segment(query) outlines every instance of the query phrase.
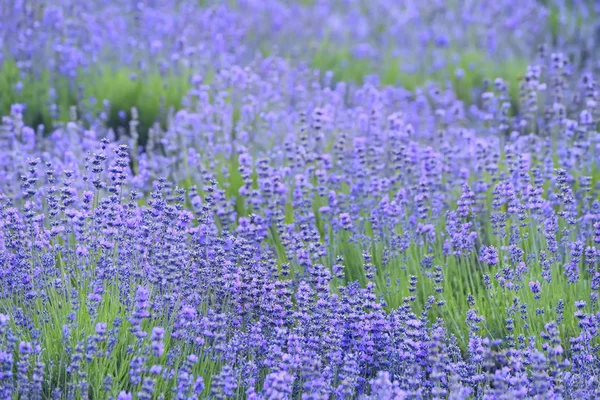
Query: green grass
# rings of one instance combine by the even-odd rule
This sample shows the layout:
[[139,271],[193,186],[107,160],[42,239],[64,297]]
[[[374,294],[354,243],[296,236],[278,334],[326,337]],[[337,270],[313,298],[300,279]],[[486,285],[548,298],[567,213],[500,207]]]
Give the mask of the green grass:
[[[171,72],[162,75],[158,72],[141,73],[131,68],[101,68],[89,71],[80,71],[75,79],[51,75],[48,71],[37,74],[21,74],[14,61],[10,60],[0,65],[0,110],[3,115],[9,115],[11,104],[22,103],[26,105],[24,120],[27,125],[38,127],[41,123],[48,128],[53,126],[57,123],[69,120],[70,115],[69,111],[72,106],[77,106],[79,112],[85,112],[78,117],[89,123],[95,120],[103,109],[103,100],[110,101],[110,110],[105,124],[116,130],[120,128],[128,130],[131,117],[131,110],[134,106],[138,110],[140,141],[145,144],[147,130],[156,122],[165,127],[169,109],[179,109],[181,102],[190,87],[191,71]],[[50,96],[51,87],[57,92],[54,102],[58,107],[59,113],[54,119],[50,111],[50,106],[53,102]],[[119,111],[126,111],[126,119],[119,118]],[[17,90],[18,82],[22,83],[22,90]]]
[[[457,52],[450,49],[436,51],[443,54],[447,60],[453,60],[444,67],[432,73],[423,68],[418,68],[413,72],[406,71],[407,66],[412,64],[414,60],[406,60],[388,55],[384,55],[382,61],[378,63],[364,59],[354,59],[348,47],[340,47],[326,40],[319,45],[313,57],[312,66],[321,71],[331,71],[335,81],[362,83],[367,75],[379,75],[382,85],[399,85],[411,91],[424,87],[427,83],[432,82],[438,83],[443,90],[450,83],[458,98],[467,103],[473,101],[473,90],[481,88],[485,78],[493,82],[495,78],[501,77],[510,83],[509,92],[513,103],[517,105],[519,93],[518,77],[524,75],[528,64],[526,59],[515,57],[500,61],[491,58],[481,51],[469,50]],[[457,77],[456,72],[459,68],[463,70],[465,75],[461,78]],[[433,61],[426,58],[424,61],[427,66]]]

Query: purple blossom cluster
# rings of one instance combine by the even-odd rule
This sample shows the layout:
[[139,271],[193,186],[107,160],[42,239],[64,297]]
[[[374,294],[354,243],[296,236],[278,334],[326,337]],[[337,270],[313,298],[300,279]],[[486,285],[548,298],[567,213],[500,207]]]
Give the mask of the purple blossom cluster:
[[523,115],[506,116],[507,93],[501,81],[468,109],[453,93],[434,86],[415,95],[394,87],[336,85],[278,58],[222,70],[211,85],[198,85],[187,95],[185,108],[173,115],[167,129],[153,128],[146,148],[136,145],[135,136],[116,139],[113,131],[98,124],[89,129],[76,118],[45,136],[23,124],[20,105],[3,119],[0,165],[1,387],[4,398],[156,398],[411,398],[594,398],[600,394],[598,347],[598,223],[600,216],[596,167],[600,138],[593,122],[599,113],[594,79],[589,73],[574,81],[565,74],[559,55],[548,55],[547,63],[531,66],[521,84]]
[[[591,399],[600,397],[600,268],[600,133],[600,97],[593,68],[580,72],[568,56],[543,45],[519,82],[517,99],[510,96],[511,77],[486,81],[468,105],[451,88],[433,83],[413,92],[400,87],[380,85],[376,76],[357,86],[307,67],[299,60],[254,54],[266,37],[275,37],[273,47],[300,31],[291,53],[307,47],[305,40],[326,38],[384,48],[392,35],[421,46],[495,39],[497,29],[513,29],[516,37],[536,36],[535,21],[548,11],[529,2],[518,8],[510,1],[468,3],[457,11],[439,2],[390,6],[392,2],[316,1],[304,6],[282,1],[249,1],[200,7],[189,2],[158,1],[115,6],[108,2],[53,2],[39,9],[24,1],[0,10],[0,21],[10,20],[0,39],[24,69],[37,67],[44,59],[63,76],[110,57],[120,56],[129,65],[159,60],[186,63],[186,68],[215,67],[211,82],[195,79],[179,110],[170,113],[166,126],[153,125],[143,146],[139,140],[137,109],[132,109],[129,135],[111,129],[102,115],[72,107],[69,121],[46,130],[23,123],[24,104],[15,104],[0,123],[0,394],[5,399],[374,399]],[[458,32],[445,29],[454,19],[472,24]],[[411,22],[424,28],[402,36]],[[33,22],[34,29],[22,29],[23,21]]]
[[[97,67],[131,67],[133,74],[142,76],[146,71],[176,72],[190,69],[201,75],[234,64],[244,63],[261,53],[285,55],[310,63],[310,56],[319,55],[318,43],[324,43],[324,50],[341,49],[353,58],[381,62],[384,54],[405,60],[404,73],[413,74],[426,67],[428,73],[434,73],[455,62],[459,55],[455,49],[481,51],[491,57],[522,56],[547,36],[550,9],[532,0],[522,0],[516,8],[514,0],[447,3],[429,0],[417,3],[379,0],[365,2],[361,0],[307,1],[268,0],[264,1],[241,0],[228,2],[213,0],[164,0],[111,2],[101,1],[53,0],[41,3],[36,1],[16,0],[0,11],[3,29],[0,33],[0,61],[15,60],[21,74],[49,71],[71,78],[88,70],[96,71]],[[581,33],[576,29],[569,38]],[[18,81],[20,89],[27,82]],[[569,13],[563,11],[566,20]]]

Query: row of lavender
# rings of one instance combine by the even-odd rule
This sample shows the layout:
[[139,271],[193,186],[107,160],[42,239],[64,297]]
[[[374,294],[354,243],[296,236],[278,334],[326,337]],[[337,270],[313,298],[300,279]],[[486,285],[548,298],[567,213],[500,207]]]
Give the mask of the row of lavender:
[[597,165],[600,137],[596,130],[600,109],[596,84],[591,74],[571,74],[568,58],[542,50],[538,61],[528,68],[521,82],[520,116],[513,117],[506,81],[497,78],[472,106],[461,103],[452,92],[433,85],[414,94],[396,87],[348,86],[278,58],[261,59],[243,67],[222,68],[210,85],[197,84],[184,100],[185,108],[171,115],[167,130],[154,126],[145,149],[137,145],[135,110],[130,136],[117,139],[100,118],[90,127],[83,126],[72,109],[72,121],[45,136],[22,123],[22,106],[16,105],[3,121],[0,142],[0,386],[3,398],[142,398],[373,398],[596,398],[599,393],[598,324],[600,209]]
[[[280,0],[258,1],[166,0],[110,2],[99,0],[83,2],[72,0],[35,1],[16,0],[0,10],[3,29],[0,33],[0,60],[15,59],[24,72],[50,69],[63,75],[74,76],[86,69],[100,65],[109,66],[128,65],[143,70],[150,68],[220,67],[246,61],[260,51],[290,55],[299,58],[314,46],[325,40],[331,41],[335,46],[346,47],[357,57],[379,58],[386,52],[418,62],[414,57],[427,48],[481,49],[490,55],[528,54],[532,44],[541,39],[547,39],[550,9],[530,0],[522,2],[516,8],[513,0],[474,2],[408,2],[348,0],[310,1],[301,2]],[[583,3],[576,9],[558,8],[563,22],[572,25],[574,16],[586,19],[593,18],[595,10]],[[563,28],[563,36],[571,37],[576,30],[567,35]]]
[[[24,121],[36,128],[43,124],[48,132],[56,123],[68,120],[68,107],[77,105],[86,124],[92,119],[88,115],[103,112],[108,115],[106,123],[114,128],[126,128],[133,105],[142,112],[139,121],[141,140],[145,144],[147,129],[157,120],[164,124],[169,107],[180,108],[180,101],[190,85],[188,81],[191,77],[209,82],[214,71],[246,64],[258,56],[283,56],[323,70],[332,70],[338,80],[361,80],[365,74],[381,73],[385,82],[406,85],[414,80],[420,84],[431,74],[437,74],[439,79],[452,79],[455,71],[476,77],[466,80],[464,86],[479,85],[483,71],[500,69],[506,64],[523,65],[523,59],[535,44],[550,37],[551,7],[543,7],[531,0],[514,7],[514,0],[475,2],[399,2],[384,0],[303,1],[275,0],[262,1],[172,0],[133,1],[17,0],[0,9],[0,111],[7,115],[13,103],[25,104]],[[583,33],[591,40],[585,49],[593,49],[594,36],[581,30],[576,22],[580,17],[589,22],[595,13],[586,6],[576,10],[561,9],[559,14],[566,22],[561,31],[570,40]],[[470,96],[470,88],[464,88],[464,97]]]

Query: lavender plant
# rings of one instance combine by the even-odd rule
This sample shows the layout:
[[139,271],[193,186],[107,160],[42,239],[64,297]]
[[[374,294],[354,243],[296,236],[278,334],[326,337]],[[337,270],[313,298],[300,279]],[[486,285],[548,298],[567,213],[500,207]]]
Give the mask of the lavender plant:
[[335,79],[361,81],[368,75],[379,72],[385,84],[401,84],[411,90],[431,79],[444,83],[467,71],[466,78],[455,84],[462,99],[471,99],[472,89],[480,86],[482,78],[500,73],[509,74],[523,68],[532,48],[545,39],[552,22],[550,8],[529,0],[515,7],[512,0],[476,2],[446,2],[427,1],[416,4],[384,0],[370,1],[325,1],[305,3],[271,0],[265,2],[245,1],[205,1],[199,5],[197,0],[156,0],[149,2],[108,3],[103,1],[54,0],[46,2],[20,0],[0,11],[3,29],[0,35],[0,108],[7,115],[13,103],[25,103],[24,120],[35,127],[43,123],[49,130],[56,121],[68,121],[70,106],[88,110],[94,117],[103,112],[113,129],[128,129],[131,107],[137,107],[141,112],[139,120],[142,137],[157,119],[164,126],[170,108],[179,109],[181,98],[190,87],[194,78],[209,81],[214,71],[235,64],[244,65],[258,55],[284,56],[333,73]]
[[[16,40],[7,45],[20,71],[43,71],[44,49],[28,48],[64,28],[58,47],[80,55],[81,64],[120,55],[133,57],[127,68],[153,73],[134,63],[197,48],[207,51],[200,56],[171,60],[190,69],[189,90],[159,122],[144,127],[137,106],[118,114],[128,129],[116,129],[110,122],[111,104],[82,101],[63,111],[68,121],[33,127],[26,118],[28,104],[12,104],[0,127],[0,391],[6,399],[394,399],[597,398],[600,394],[598,272],[600,235],[598,93],[593,64],[575,65],[569,54],[542,44],[520,75],[495,76],[464,96],[461,86],[424,82],[411,88],[381,84],[380,75],[367,76],[359,85],[310,66],[296,52],[307,48],[306,40],[325,38],[320,26],[308,26],[283,59],[266,37],[280,31],[282,41],[290,38],[296,26],[328,16],[353,19],[360,12],[367,22],[333,32],[330,43],[353,43],[358,36],[378,47],[403,25],[388,22],[399,14],[382,15],[383,3],[310,2],[302,6],[285,2],[247,2],[203,8],[188,2],[157,1],[155,5],[129,4],[133,18],[105,2],[41,7],[19,3],[0,18],[23,14],[24,21],[41,19],[51,24],[29,33],[18,22],[3,35]],[[433,33],[443,32],[457,6],[465,19],[474,9],[460,3],[401,10]],[[497,2],[487,20],[533,36],[523,46],[538,44],[524,17],[507,2]],[[46,76],[64,76],[67,86],[77,81],[79,64],[67,64],[59,57]],[[114,53],[101,41],[121,30],[149,43],[114,43]],[[482,47],[476,27],[451,37],[458,45]],[[194,44],[180,48],[170,32],[188,32]],[[508,36],[498,44],[498,55],[511,53]],[[99,34],[76,33],[83,20]],[[257,43],[272,46],[274,55],[262,54]],[[161,26],[157,34],[149,28],[156,21],[182,28]],[[207,31],[193,30],[196,17]],[[115,15],[106,26],[101,20],[105,15]],[[534,10],[545,17],[545,7]]]

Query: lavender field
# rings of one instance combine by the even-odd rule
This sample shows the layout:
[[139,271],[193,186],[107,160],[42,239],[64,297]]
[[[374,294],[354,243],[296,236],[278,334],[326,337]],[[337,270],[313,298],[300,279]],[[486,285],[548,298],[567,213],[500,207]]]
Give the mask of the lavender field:
[[600,399],[600,94],[596,79],[600,69],[600,6],[589,0],[146,0],[0,0],[0,363],[0,400],[301,399]]

